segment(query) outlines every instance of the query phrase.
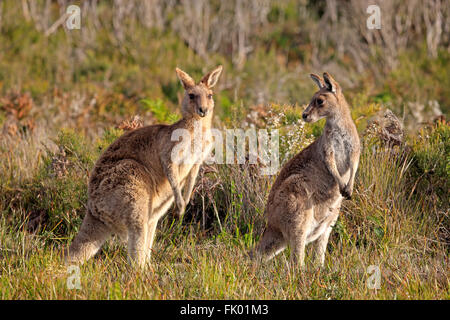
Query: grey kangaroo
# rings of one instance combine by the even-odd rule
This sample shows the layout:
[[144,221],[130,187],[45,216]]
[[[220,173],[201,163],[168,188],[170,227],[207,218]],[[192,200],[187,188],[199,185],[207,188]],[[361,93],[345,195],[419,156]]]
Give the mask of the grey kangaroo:
[[[139,266],[143,266],[148,262],[158,221],[175,201],[178,216],[182,216],[190,198],[199,169],[199,167],[211,149],[212,141],[210,132],[214,106],[212,87],[217,83],[222,70],[222,65],[205,75],[198,84],[186,73],[177,68],[177,75],[185,90],[182,102],[182,119],[172,125],[153,125],[137,129],[123,135],[110,145],[97,161],[89,179],[87,211],[79,232],[68,249],[67,263],[81,263],[94,255],[110,235],[115,234],[128,241],[128,251],[130,260]],[[199,154],[188,155],[190,161],[173,161],[173,150],[178,149],[182,155],[184,150],[176,147],[178,142],[172,140],[172,135],[176,129],[188,131],[192,140],[195,126],[200,127],[204,137]]]
[[316,240],[315,253],[320,266],[324,264],[326,249],[331,230],[338,217],[341,203],[344,198],[350,199],[352,194],[355,176],[358,166],[360,154],[360,143],[356,127],[351,117],[349,106],[345,99],[340,86],[326,71],[322,78],[314,74],[310,75],[319,88],[302,115],[305,122],[313,122],[326,117],[326,123],[322,135],[288,162],[281,170],[270,192],[266,208],[267,225],[261,239],[256,247],[256,255],[268,261],[282,251],[290,244],[292,252],[291,259],[301,267],[304,265],[305,251],[305,245]]

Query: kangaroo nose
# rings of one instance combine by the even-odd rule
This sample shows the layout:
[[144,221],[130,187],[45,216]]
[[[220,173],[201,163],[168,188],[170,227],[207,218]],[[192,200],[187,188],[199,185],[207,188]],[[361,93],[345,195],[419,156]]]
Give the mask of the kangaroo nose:
[[304,112],[302,115],[303,120],[306,120],[307,116],[306,112],[305,114]]
[[206,110],[200,107],[198,109],[198,114],[202,117],[204,117],[206,114]]

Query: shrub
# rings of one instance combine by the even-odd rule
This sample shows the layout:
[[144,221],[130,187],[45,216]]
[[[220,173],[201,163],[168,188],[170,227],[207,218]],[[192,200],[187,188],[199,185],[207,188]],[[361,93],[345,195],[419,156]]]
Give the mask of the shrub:
[[101,152],[123,132],[118,129],[107,129],[102,138],[97,140],[96,143],[89,142],[83,134],[78,133],[71,129],[62,129],[54,141],[57,147],[55,151],[48,150],[33,178],[29,181],[25,181],[21,187],[22,191],[19,202],[16,206],[16,210],[24,212],[25,218],[29,219],[27,227],[30,231],[34,231],[38,226],[29,224],[39,218],[41,234],[45,239],[58,242],[64,241],[75,234],[85,213],[85,206],[87,202],[87,187],[89,174]]

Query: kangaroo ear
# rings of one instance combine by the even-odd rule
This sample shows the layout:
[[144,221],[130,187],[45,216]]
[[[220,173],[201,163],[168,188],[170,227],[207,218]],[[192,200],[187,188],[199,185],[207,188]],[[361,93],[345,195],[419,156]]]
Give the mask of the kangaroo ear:
[[178,68],[176,68],[176,72],[179,79],[185,90],[186,89],[195,86],[195,81],[185,72]]
[[332,92],[336,94],[336,93],[340,92],[341,89],[338,83],[333,79],[329,73],[325,72],[324,71],[323,77],[327,89]]
[[322,78],[319,76],[313,73],[311,73],[310,76],[313,81],[318,85],[319,89],[322,89],[325,85]]
[[211,88],[216,85],[223,68],[220,64],[219,66],[204,76],[201,81],[203,83],[209,88]]

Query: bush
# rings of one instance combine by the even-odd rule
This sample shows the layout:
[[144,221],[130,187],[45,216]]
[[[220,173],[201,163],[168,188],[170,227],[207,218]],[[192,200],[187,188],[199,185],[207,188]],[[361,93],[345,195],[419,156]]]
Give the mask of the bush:
[[436,125],[421,129],[418,135],[411,138],[412,168],[411,177],[415,182],[415,193],[417,197],[426,197],[426,201],[423,216],[428,212],[432,213],[433,222],[437,227],[437,232],[443,243],[450,244],[450,220],[448,216],[450,193],[450,126],[446,123],[440,120]]
[[[54,141],[57,147],[55,151],[48,150],[35,174],[29,181],[25,181],[20,188],[22,191],[18,202],[14,204],[16,211],[23,211],[27,222],[27,228],[31,231],[35,231],[39,227],[40,233],[45,239],[58,242],[65,241],[75,234],[85,213],[87,200],[87,187],[90,171],[102,151],[121,134],[122,130],[114,129],[106,130],[102,138],[97,140],[95,144],[87,140],[85,136],[70,129],[62,129]],[[39,225],[34,224],[36,220]]]
[[434,192],[439,195],[439,206],[448,205],[450,185],[450,126],[443,121],[438,121],[436,125],[421,129],[418,135],[413,137],[411,145],[414,163],[414,177],[421,180],[421,185],[422,191]]

